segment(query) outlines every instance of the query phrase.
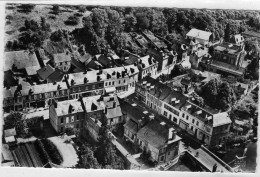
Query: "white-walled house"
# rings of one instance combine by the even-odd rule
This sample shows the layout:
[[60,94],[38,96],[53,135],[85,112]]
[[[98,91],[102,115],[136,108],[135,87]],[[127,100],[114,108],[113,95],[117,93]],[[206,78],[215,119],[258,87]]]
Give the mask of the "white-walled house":
[[209,40],[212,33],[210,32],[205,31],[193,28],[194,29],[192,29],[186,34],[186,38],[191,39],[195,39],[203,46],[207,46],[209,44]]

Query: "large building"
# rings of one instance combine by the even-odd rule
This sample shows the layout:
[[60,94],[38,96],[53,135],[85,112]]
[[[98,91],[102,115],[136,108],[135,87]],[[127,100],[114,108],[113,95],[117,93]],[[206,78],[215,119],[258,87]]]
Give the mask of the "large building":
[[158,61],[155,60],[152,56],[146,55],[146,56],[139,58],[138,63],[137,61],[137,65],[139,69],[139,80],[143,79],[144,77],[148,75],[153,78],[156,78],[157,74],[158,65]]
[[237,45],[229,43],[223,43],[219,44],[214,47],[214,53],[209,65],[210,70],[217,73],[225,74],[237,76],[243,76],[245,71],[244,60],[246,53],[243,45]]
[[57,68],[66,73],[70,69],[71,65],[71,53],[68,51],[64,52],[66,53],[61,53],[53,54],[53,57],[51,61],[53,67],[56,68]]
[[193,28],[194,29],[192,29],[186,34],[186,38],[190,39],[194,39],[198,41],[198,43],[202,45],[203,46],[207,46],[209,45],[210,37],[212,33],[210,32],[205,31]]
[[225,141],[229,133],[231,122],[231,121],[227,112],[221,112],[223,113],[215,112],[211,111],[205,108],[202,108],[196,105],[191,101],[187,101],[181,108],[180,120],[179,125],[182,129],[186,131],[204,144],[211,146],[219,145]]

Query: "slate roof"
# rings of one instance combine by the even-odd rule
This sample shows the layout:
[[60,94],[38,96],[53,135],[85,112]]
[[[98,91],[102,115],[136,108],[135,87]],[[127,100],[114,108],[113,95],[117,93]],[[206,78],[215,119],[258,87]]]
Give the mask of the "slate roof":
[[74,110],[72,113],[79,113],[84,111],[82,105],[80,101],[77,100],[79,99],[75,99],[73,100],[69,100],[58,102],[57,103],[57,108],[55,108],[57,115],[57,116],[61,116],[68,115],[69,113],[69,107],[72,106]]
[[45,80],[56,70],[53,68],[48,64],[42,68],[38,70],[37,71],[38,74],[41,79]]
[[32,53],[26,50],[23,50],[19,51],[5,52],[4,67],[4,71],[6,71],[12,69],[13,63],[17,68],[18,69],[25,69],[28,67],[36,66],[35,67],[36,71],[37,70],[41,68],[40,66],[37,58],[35,52]]
[[85,54],[79,58],[79,62],[80,61],[83,63],[87,64],[92,60],[92,56],[88,53]]
[[131,119],[127,121],[123,126],[131,132],[131,133],[136,134],[138,129],[138,126],[136,122],[135,122]]
[[[112,96],[112,98],[114,99],[110,100],[110,95],[109,97],[105,97],[103,98],[104,104],[105,104],[107,108],[107,112],[106,116],[108,119],[117,117],[122,116],[122,113],[119,101],[118,100],[117,96]],[[114,102],[116,103],[116,107],[114,109],[113,106]]]
[[47,81],[51,83],[58,82],[62,81],[64,75],[62,71],[58,69],[55,69],[55,71],[47,77]]
[[[146,141],[147,142],[152,146],[157,149],[160,149],[164,147],[168,142],[169,127],[165,124],[166,125],[162,125],[156,120],[151,120],[143,127],[138,131],[137,136],[139,138]],[[176,135],[175,140],[176,141],[180,140],[181,139],[180,137]]]
[[209,40],[209,38],[212,33],[210,32],[205,31],[193,28],[194,29],[192,29],[185,35],[192,37],[201,39],[205,40]]
[[85,71],[85,65],[76,60],[72,58],[71,60],[71,64],[78,70],[76,71],[83,72]]
[[53,54],[53,58],[55,63],[65,62],[68,61],[66,62],[71,61],[71,55],[68,53],[56,53],[58,54]]

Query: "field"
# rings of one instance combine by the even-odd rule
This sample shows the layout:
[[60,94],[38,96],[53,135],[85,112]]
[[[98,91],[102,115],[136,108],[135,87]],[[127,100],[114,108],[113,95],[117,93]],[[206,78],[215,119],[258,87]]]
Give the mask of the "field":
[[36,5],[32,11],[28,13],[22,12],[20,6],[21,5],[17,4],[15,5],[6,5],[6,16],[11,16],[11,18],[10,23],[6,23],[5,28],[5,43],[10,40],[14,40],[18,38],[20,33],[20,28],[25,25],[24,24],[25,20],[35,20],[40,23],[40,17],[44,17],[46,18],[46,22],[50,24],[51,28],[52,31],[56,31],[58,29],[65,29],[71,31],[76,28],[79,28],[83,26],[82,23],[82,17],[87,16],[92,12],[88,11],[87,11],[80,16],[80,21],[78,25],[73,26],[65,25],[64,23],[68,18],[69,16],[73,15],[79,11],[76,9],[60,7],[60,11],[61,11],[58,15],[54,15],[52,12],[52,5]]

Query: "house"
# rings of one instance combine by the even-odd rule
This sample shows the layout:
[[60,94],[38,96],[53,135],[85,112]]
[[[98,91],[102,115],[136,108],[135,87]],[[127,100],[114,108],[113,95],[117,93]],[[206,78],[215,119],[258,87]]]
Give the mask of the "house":
[[194,29],[192,29],[186,34],[186,38],[191,39],[196,39],[200,45],[201,44],[203,46],[208,46],[210,38],[210,37],[212,34],[213,33],[209,32],[193,28]]
[[68,128],[74,128],[78,129],[82,127],[85,116],[84,110],[82,104],[80,100],[74,99],[76,100],[68,100],[59,102],[55,101],[53,101],[49,108],[49,116],[50,122],[52,126],[55,130],[57,132],[63,132]]
[[123,56],[121,58],[122,61],[124,61],[126,65],[131,65],[137,62],[140,57],[140,56],[130,52],[127,50],[122,49]]
[[243,66],[244,60],[246,53],[243,45],[240,45],[240,46],[224,42],[224,43],[219,44],[214,47],[214,53],[211,61],[209,64],[209,69],[214,72],[218,73],[225,74],[233,75],[239,77],[244,75],[245,69]]
[[37,58],[35,52],[33,52],[25,50],[22,50],[20,51],[5,52],[4,69],[4,71],[12,70],[14,72],[21,73],[22,75],[31,76],[38,74],[35,72],[41,68]]
[[114,67],[114,64],[111,58],[110,60],[109,57],[103,54],[99,55],[101,54],[97,55],[96,56],[95,54],[94,59],[100,63],[104,68],[109,68]]
[[[159,82],[155,79],[149,76],[144,77],[142,80],[140,80],[136,83],[135,92],[136,95],[138,100],[144,102],[146,101],[146,92],[148,92],[148,89],[152,89],[154,87],[155,83]],[[151,84],[148,84],[149,83]]]
[[105,108],[105,113],[104,111],[105,116],[107,119],[110,130],[117,130],[120,124],[122,124],[124,122],[123,115],[121,109],[120,104],[118,100],[117,96],[109,96],[105,97],[104,95],[103,100],[106,107]]
[[92,59],[92,56],[88,53],[86,53],[80,57],[79,60],[80,62],[86,66]]
[[8,110],[21,111],[25,108],[28,110],[31,107],[43,107],[47,106],[55,99],[60,100],[58,101],[68,100],[69,96],[69,92],[67,88],[67,86],[65,82],[51,83],[36,85],[30,85],[29,83],[22,81],[20,81],[19,85],[4,90],[4,109]]
[[146,112],[139,109],[138,108],[137,104],[133,103],[131,105],[128,101],[121,99],[119,99],[123,116],[123,120],[124,119],[126,123],[122,126],[124,126],[124,139],[126,139],[126,141],[130,142],[130,145],[135,152],[138,152],[138,145],[136,144],[137,136],[137,132],[145,125],[149,122],[149,120],[154,118],[154,116],[153,116],[146,111]]
[[105,77],[104,82],[104,86],[105,90],[113,88],[117,93],[120,92],[128,91],[130,88],[134,88],[136,83],[138,80],[138,76],[139,70],[137,66],[133,65],[130,65],[126,66],[112,68],[109,68],[101,70],[100,69],[100,74],[101,74]]
[[70,70],[71,64],[71,55],[69,51],[64,52],[66,53],[59,53],[53,54],[53,59],[51,61],[52,66],[55,68],[57,68],[64,72],[68,72],[69,68]]
[[244,43],[244,37],[240,34],[235,34],[237,35],[232,35],[230,40],[230,44],[231,43],[238,45],[243,45]]
[[37,69],[37,73],[40,79],[43,80],[45,80],[56,70],[48,64],[42,68],[38,70]]
[[85,72],[87,69],[85,65],[81,62],[80,61],[73,58],[71,60],[71,66],[70,71],[75,72],[73,73],[81,72]]
[[61,82],[64,76],[64,74],[61,70],[56,68],[55,71],[50,74],[47,78],[47,83],[54,83],[54,84],[58,82]]
[[151,56],[158,61],[158,69],[157,67],[158,76],[162,74],[162,73],[167,74],[169,74],[170,70],[172,70],[175,64],[176,64],[177,56],[177,52],[171,51],[169,51],[166,49],[161,50],[150,48],[147,51],[147,55],[149,55]]
[[179,125],[182,129],[186,131],[204,144],[206,144],[209,146],[213,146],[221,144],[224,142],[229,134],[230,127],[231,123],[231,121],[227,112],[223,112],[219,113],[219,112],[207,109],[206,107],[202,108],[195,104],[190,100],[189,100],[181,107],[181,111]]
[[208,57],[209,53],[208,55],[208,52],[205,50],[200,49],[196,51],[191,53],[189,60],[191,64],[191,67],[195,69],[198,69],[199,67],[199,63],[202,61],[203,57]]
[[152,77],[152,78],[156,78],[157,74],[158,65],[158,61],[155,60],[152,56],[146,55],[146,56],[139,58],[138,63],[137,61],[137,65],[139,69],[139,75],[138,79],[140,80],[144,78],[144,77],[148,75]]
[[158,164],[166,163],[171,161],[179,157],[179,146],[181,138],[177,135],[175,129],[169,126],[164,122],[159,122],[156,120],[151,120],[143,127],[137,132],[137,143],[142,150],[151,155],[149,160],[150,160],[157,163]]
[[95,60],[91,60],[87,65],[87,69],[90,70],[97,70],[101,68],[105,68],[104,67],[102,64]]

